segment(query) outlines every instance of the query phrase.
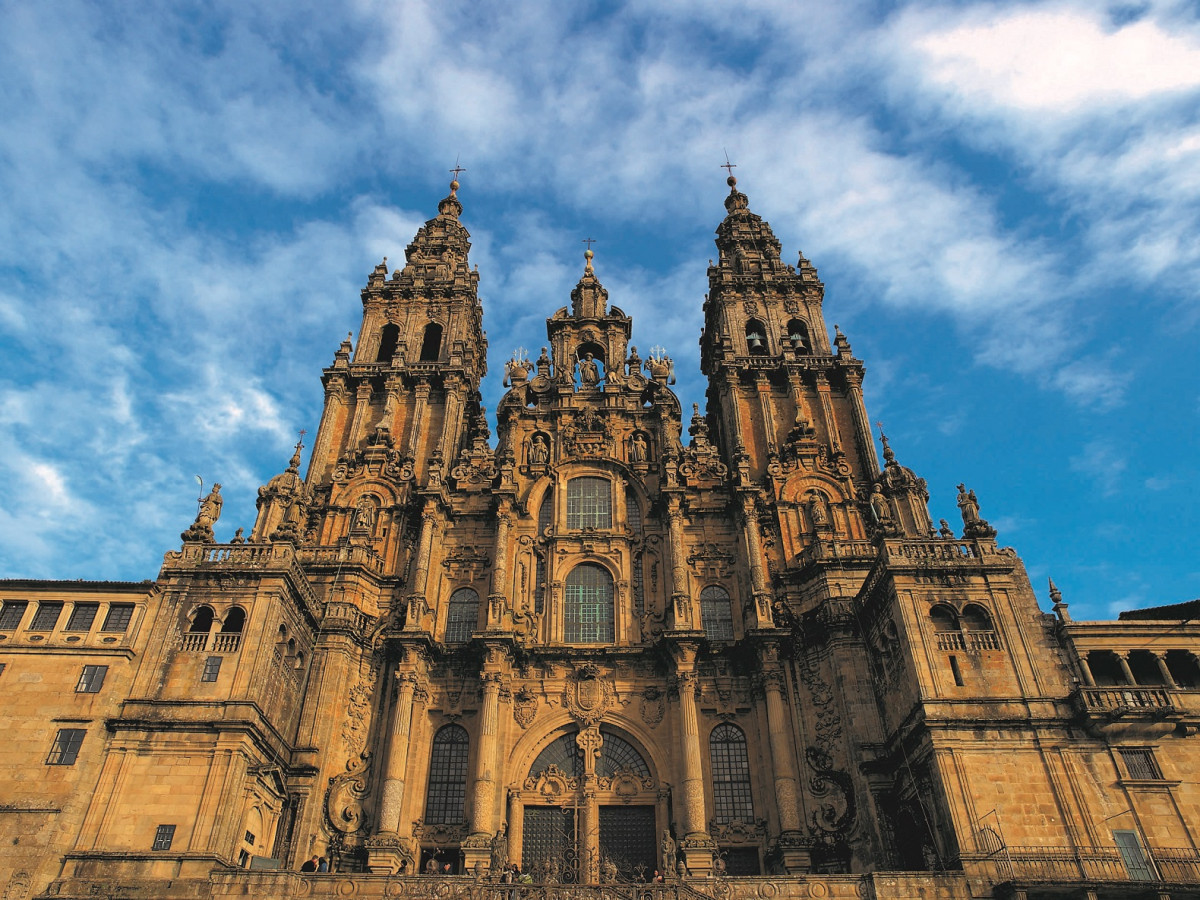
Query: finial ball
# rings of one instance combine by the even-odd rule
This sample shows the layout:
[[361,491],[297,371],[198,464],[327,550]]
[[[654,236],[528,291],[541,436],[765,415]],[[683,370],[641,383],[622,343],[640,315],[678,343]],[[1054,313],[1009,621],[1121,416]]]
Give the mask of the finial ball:
[[736,187],[737,181],[735,176],[730,175],[727,179],[727,184],[732,188]]
[[452,192],[459,190],[459,183],[455,178],[450,184],[450,188]]
[[585,251],[585,259],[590,260],[594,258],[594,253],[590,248]]

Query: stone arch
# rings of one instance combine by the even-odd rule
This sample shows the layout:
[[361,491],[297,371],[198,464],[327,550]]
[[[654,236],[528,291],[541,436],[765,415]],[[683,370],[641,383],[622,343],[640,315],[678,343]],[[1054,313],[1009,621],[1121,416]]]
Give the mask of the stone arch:
[[419,359],[422,362],[436,362],[440,360],[443,340],[443,325],[435,321],[430,321],[423,330]]
[[388,322],[381,328],[378,349],[376,355],[376,362],[389,363],[393,361],[398,346],[400,335],[400,329],[398,325],[392,322]]
[[188,615],[188,633],[208,633],[212,630],[216,617],[213,607],[207,604],[201,604],[193,609]]
[[[508,760],[508,769],[515,783],[519,785],[529,776],[531,767],[545,749],[567,732],[582,729],[583,725],[565,711],[561,710],[545,717],[543,727],[526,733],[515,744]],[[662,762],[663,756],[657,741],[644,725],[617,711],[611,711],[598,723],[601,730],[609,730],[630,743],[639,754],[649,769],[651,778],[658,784],[662,784],[666,769]]]
[[230,607],[222,618],[220,632],[228,634],[235,633],[240,634],[244,629],[247,617],[245,610],[239,606],[235,605]]

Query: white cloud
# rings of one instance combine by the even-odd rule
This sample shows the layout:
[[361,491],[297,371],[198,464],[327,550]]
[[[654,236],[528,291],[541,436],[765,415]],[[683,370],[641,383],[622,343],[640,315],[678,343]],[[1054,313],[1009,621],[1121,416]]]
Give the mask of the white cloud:
[[1071,458],[1070,469],[1092,480],[1103,496],[1111,496],[1117,493],[1128,462],[1123,453],[1111,442],[1103,439],[1089,441],[1082,449],[1081,453]]

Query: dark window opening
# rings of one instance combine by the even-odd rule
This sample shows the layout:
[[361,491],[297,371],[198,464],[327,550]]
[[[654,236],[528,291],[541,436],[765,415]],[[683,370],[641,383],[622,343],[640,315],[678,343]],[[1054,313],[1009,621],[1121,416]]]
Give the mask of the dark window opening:
[[99,609],[99,603],[75,603],[65,629],[66,631],[81,632],[86,632],[90,630],[97,614]]
[[714,728],[710,736],[710,758],[714,803],[714,821],[719,824],[739,821],[749,823],[754,821],[754,813],[746,737],[740,728],[724,723]]
[[1117,656],[1113,651],[1105,650],[1095,650],[1088,652],[1087,663],[1096,685],[1101,687],[1109,686],[1126,685],[1128,681],[1121,668]]
[[701,591],[700,598],[702,628],[710,640],[734,640],[732,608],[729,594],[720,586],[708,586]]
[[1128,657],[1128,664],[1134,676],[1135,683],[1139,685],[1156,686],[1166,685],[1166,683],[1154,654],[1148,651],[1132,651]]
[[798,354],[805,354],[811,352],[811,344],[808,326],[803,320],[797,319],[792,319],[788,325],[788,339],[793,350]]
[[154,841],[152,845],[152,850],[157,851],[165,851],[171,848],[176,827],[174,824],[157,825]]
[[1136,749],[1121,749],[1119,752],[1130,779],[1139,780],[1161,780],[1163,776],[1150,749],[1140,748]]
[[478,594],[470,588],[460,588],[453,593],[449,601],[445,637],[445,643],[463,643],[469,641],[472,633],[478,628],[479,600]]
[[442,337],[442,326],[436,323],[429,323],[425,329],[421,347],[420,362],[437,362],[440,357],[440,348]]
[[752,355],[763,355],[768,353],[766,330],[763,324],[754,318],[747,322],[745,332],[748,351]]
[[52,631],[57,624],[64,606],[63,602],[40,602],[29,629],[35,631]]
[[1189,651],[1171,650],[1165,654],[1165,658],[1169,672],[1178,687],[1188,689],[1200,688],[1200,666],[1195,655]]
[[614,640],[614,584],[611,574],[601,566],[584,562],[572,570],[566,579],[565,592],[565,616],[564,641],[571,643],[608,643]]
[[82,742],[86,733],[85,729],[65,728],[58,731],[47,761],[48,765],[70,766],[75,764]]
[[76,693],[98,693],[102,687],[108,670],[108,666],[92,665],[84,665],[81,676],[76,688]]
[[424,820],[426,824],[440,824],[457,825],[465,822],[464,815],[469,747],[469,736],[464,728],[454,723],[440,728],[433,739]]
[[607,479],[595,477],[581,477],[572,479],[568,483],[567,512],[568,528],[581,529],[589,527],[606,529],[612,527],[611,502],[611,485]]
[[28,605],[28,601],[5,601],[0,612],[0,630],[10,631],[18,628]]
[[232,607],[226,615],[221,628],[221,633],[241,633],[244,627],[246,615],[243,609],[239,607]]
[[205,606],[201,606],[196,611],[193,616],[189,629],[189,633],[207,633],[211,631],[214,619],[214,612],[211,607]]
[[124,633],[127,629],[132,617],[134,608],[133,604],[119,604],[115,603],[110,606],[103,625],[101,631],[105,632]]
[[547,491],[543,498],[539,509],[537,529],[539,538],[544,537],[553,525],[553,492]]
[[210,656],[206,658],[202,674],[201,681],[210,683],[218,680],[220,670],[223,658],[219,656]]
[[377,358],[377,362],[390,363],[394,358],[399,339],[399,327],[393,323],[389,323],[382,328]]

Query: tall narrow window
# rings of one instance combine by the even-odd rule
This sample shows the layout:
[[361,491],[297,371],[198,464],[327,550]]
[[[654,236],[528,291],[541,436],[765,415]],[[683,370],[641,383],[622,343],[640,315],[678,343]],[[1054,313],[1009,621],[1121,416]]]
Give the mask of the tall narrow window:
[[76,693],[98,693],[102,688],[108,670],[108,666],[92,665],[84,665],[81,676],[76,688]]
[[424,820],[426,824],[444,824],[455,825],[464,823],[464,812],[469,746],[469,736],[464,728],[454,723],[440,728],[433,739]]
[[714,728],[710,736],[710,759],[713,783],[714,809],[714,821],[721,824],[733,821],[754,822],[754,815],[747,747],[745,735],[738,727],[724,723]]
[[399,327],[393,323],[389,323],[382,328],[377,359],[378,362],[389,363],[393,360],[398,343],[399,337]]
[[627,523],[633,534],[640,536],[643,532],[643,519],[640,506],[637,500],[636,494],[631,490],[627,490],[625,495]]
[[166,824],[157,826],[152,848],[155,851],[165,851],[171,848],[176,827],[174,824]]
[[544,537],[553,524],[553,491],[547,491],[543,498],[539,508],[537,529],[539,538]]
[[8,631],[17,629],[19,626],[28,605],[27,601],[22,600],[20,601],[5,601],[0,612],[0,630]]
[[710,586],[703,589],[700,596],[702,628],[710,640],[733,640],[734,636],[733,628],[732,609],[729,594],[720,586]]
[[30,630],[37,631],[52,631],[60,618],[64,604],[60,602],[40,602],[30,626]]
[[546,564],[545,557],[540,553],[536,553],[535,559],[534,609],[537,614],[544,614],[546,585]]
[[437,362],[440,357],[440,348],[443,330],[441,325],[430,322],[425,329],[421,349],[420,360],[424,362]]
[[614,585],[612,577],[607,570],[598,565],[586,563],[578,566],[568,575],[565,587],[565,617],[564,640],[571,643],[611,643],[614,635]]
[[1122,749],[1119,752],[1131,779],[1140,780],[1162,780],[1162,775],[1154,758],[1152,750],[1144,748]]
[[460,588],[453,593],[448,604],[447,623],[445,635],[445,643],[463,643],[470,640],[471,635],[478,627],[479,598],[476,592],[469,588]]
[[631,565],[631,584],[633,596],[634,611],[639,617],[645,612],[643,559],[643,555],[639,553],[634,556]]
[[98,603],[75,603],[70,614],[65,630],[75,632],[86,632],[90,630],[100,607]]
[[218,681],[221,666],[223,657],[219,656],[209,656],[205,660],[201,681],[209,683]]
[[580,529],[589,527],[606,529],[611,527],[611,485],[607,479],[594,477],[579,477],[568,481],[567,515],[569,528]]

